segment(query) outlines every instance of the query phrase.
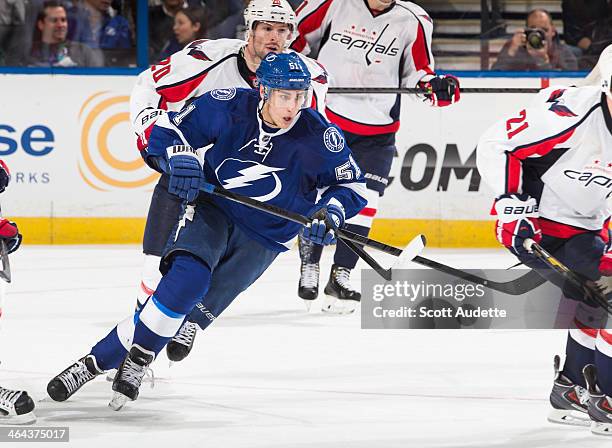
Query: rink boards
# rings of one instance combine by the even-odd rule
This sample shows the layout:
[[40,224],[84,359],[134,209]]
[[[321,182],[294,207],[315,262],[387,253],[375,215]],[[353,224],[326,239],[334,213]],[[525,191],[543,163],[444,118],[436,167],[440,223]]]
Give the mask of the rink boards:
[[[134,144],[129,121],[129,93],[136,78],[128,76],[27,75],[1,75],[3,112],[0,116],[0,156],[11,168],[12,184],[2,198],[2,208],[5,215],[17,220],[28,244],[69,244],[140,243],[151,192],[158,177],[142,161]],[[397,137],[397,154],[392,169],[390,184],[381,202],[372,235],[396,245],[404,243],[416,232],[426,233],[430,246],[447,247],[492,247],[496,245],[489,215],[493,195],[482,182],[475,166],[475,148],[479,135],[496,120],[517,113],[529,102],[533,94],[465,94],[458,104],[442,109],[432,108],[409,96],[402,97],[401,127]],[[463,78],[463,87],[540,87],[543,81],[538,78]],[[572,84],[572,79],[555,78],[551,84]]]

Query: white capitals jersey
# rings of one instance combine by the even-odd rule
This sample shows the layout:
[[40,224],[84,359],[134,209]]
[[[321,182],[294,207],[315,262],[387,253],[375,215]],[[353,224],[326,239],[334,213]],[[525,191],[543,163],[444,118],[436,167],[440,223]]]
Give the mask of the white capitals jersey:
[[496,195],[507,193],[526,193],[538,200],[541,218],[576,228],[592,231],[601,230],[610,214],[608,198],[612,192],[612,121],[605,94],[597,87],[564,88],[556,86],[544,90],[538,94],[530,106],[495,124],[480,138],[477,151],[477,167],[483,178],[493,189]]
[[[245,41],[234,39],[220,39],[218,40],[196,40],[180,51],[154,65],[140,74],[133,89],[130,100],[130,117],[136,132],[139,133],[149,125],[148,118],[157,119],[157,113],[148,116],[147,110],[179,111],[188,100],[198,97],[214,89],[235,88],[254,88],[255,74],[250,71],[240,53],[242,49],[246,45]],[[320,64],[306,56],[300,55],[312,76],[312,106],[324,114],[325,97],[328,89],[327,74]]]
[[[397,1],[392,7],[377,15],[368,6],[366,0],[305,0],[297,10],[298,24],[298,35],[291,45],[292,49],[308,54],[312,51],[318,52],[317,60],[324,65],[330,74],[330,87],[415,87],[423,78],[434,74],[434,63],[431,45],[433,22],[427,13],[420,7],[409,1]],[[330,120],[346,131],[360,135],[372,135],[396,132],[399,128],[400,95],[362,94],[341,95],[333,94],[327,98],[327,115]]]

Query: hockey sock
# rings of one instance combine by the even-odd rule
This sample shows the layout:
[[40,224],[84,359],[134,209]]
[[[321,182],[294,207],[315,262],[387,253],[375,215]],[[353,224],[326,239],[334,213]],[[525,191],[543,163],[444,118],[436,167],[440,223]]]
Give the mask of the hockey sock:
[[568,335],[566,349],[566,358],[562,373],[575,384],[586,387],[582,371],[585,366],[594,362],[595,337],[598,330],[588,329],[571,329]]
[[169,270],[162,278],[153,296],[147,301],[140,314],[135,326],[133,344],[137,344],[145,349],[158,353],[177,332],[182,324],[186,315],[191,311],[200,298],[205,296],[210,284],[211,272],[208,266],[191,255],[181,254],[175,257]]
[[[92,349],[90,353],[94,356],[99,367],[104,370],[116,369],[126,356],[128,350],[123,345],[118,335],[117,326],[110,331],[108,335],[98,342]],[[129,319],[133,321],[133,316],[130,316]]]
[[600,330],[596,340],[595,361],[597,372],[598,384],[602,392],[608,396],[612,396],[612,330]]
[[322,245],[319,245],[305,239],[300,236],[298,240],[299,244],[299,251],[301,260],[307,263],[319,263],[322,255],[323,247]]
[[147,300],[155,291],[160,281],[162,276],[159,268],[161,257],[155,255],[145,254],[140,283],[137,293],[137,300],[136,309],[137,311],[141,310]]
[[[339,240],[337,246],[334,257],[334,264],[350,269],[355,267],[359,257],[346,246],[343,242]],[[350,231],[366,237],[369,235],[370,228],[365,226],[352,224],[346,224],[345,228]]]

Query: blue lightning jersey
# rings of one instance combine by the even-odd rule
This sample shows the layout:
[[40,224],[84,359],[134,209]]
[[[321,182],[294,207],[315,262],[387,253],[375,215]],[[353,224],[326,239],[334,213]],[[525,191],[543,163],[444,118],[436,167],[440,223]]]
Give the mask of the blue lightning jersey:
[[[273,129],[264,124],[258,111],[260,99],[258,89],[217,89],[205,94],[179,112],[171,112],[158,120],[150,136],[148,151],[145,157],[150,166],[152,157],[163,170],[167,172],[167,148],[174,145],[188,145],[195,149],[213,145],[205,151],[203,171],[208,182],[240,194],[305,215],[312,212],[320,194],[319,205],[338,201],[344,209],[347,219],[357,214],[366,204],[365,182],[360,169],[354,160],[340,130],[313,109],[303,109],[288,129]],[[291,247],[291,241],[301,229],[300,225],[222,198],[212,197],[213,201],[244,231],[252,238],[270,249],[284,251]]]

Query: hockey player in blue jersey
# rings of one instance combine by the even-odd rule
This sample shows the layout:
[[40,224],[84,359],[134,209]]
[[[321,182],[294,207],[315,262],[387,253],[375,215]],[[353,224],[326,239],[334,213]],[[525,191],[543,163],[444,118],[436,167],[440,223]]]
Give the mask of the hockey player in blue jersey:
[[[145,159],[150,166],[170,175],[169,191],[186,200],[183,213],[168,242],[161,263],[162,279],[156,291],[136,315],[131,347],[123,347],[117,326],[85,356],[52,379],[47,388],[50,398],[63,402],[86,383],[106,370],[119,367],[112,387],[115,392],[110,406],[119,410],[127,400],[135,400],[147,367],[180,327],[186,316],[198,302],[218,313],[224,310],[239,293],[245,290],[265,271],[280,252],[288,249],[299,232],[303,230],[304,237],[318,244],[335,243],[335,231],[366,204],[364,179],[345,142],[341,131],[317,112],[304,106],[310,104],[310,74],[298,55],[269,53],[256,71],[260,89],[220,89],[209,92],[179,112],[162,117],[152,131]],[[305,227],[221,198],[198,194],[204,181],[255,199],[311,217],[311,223]]]

